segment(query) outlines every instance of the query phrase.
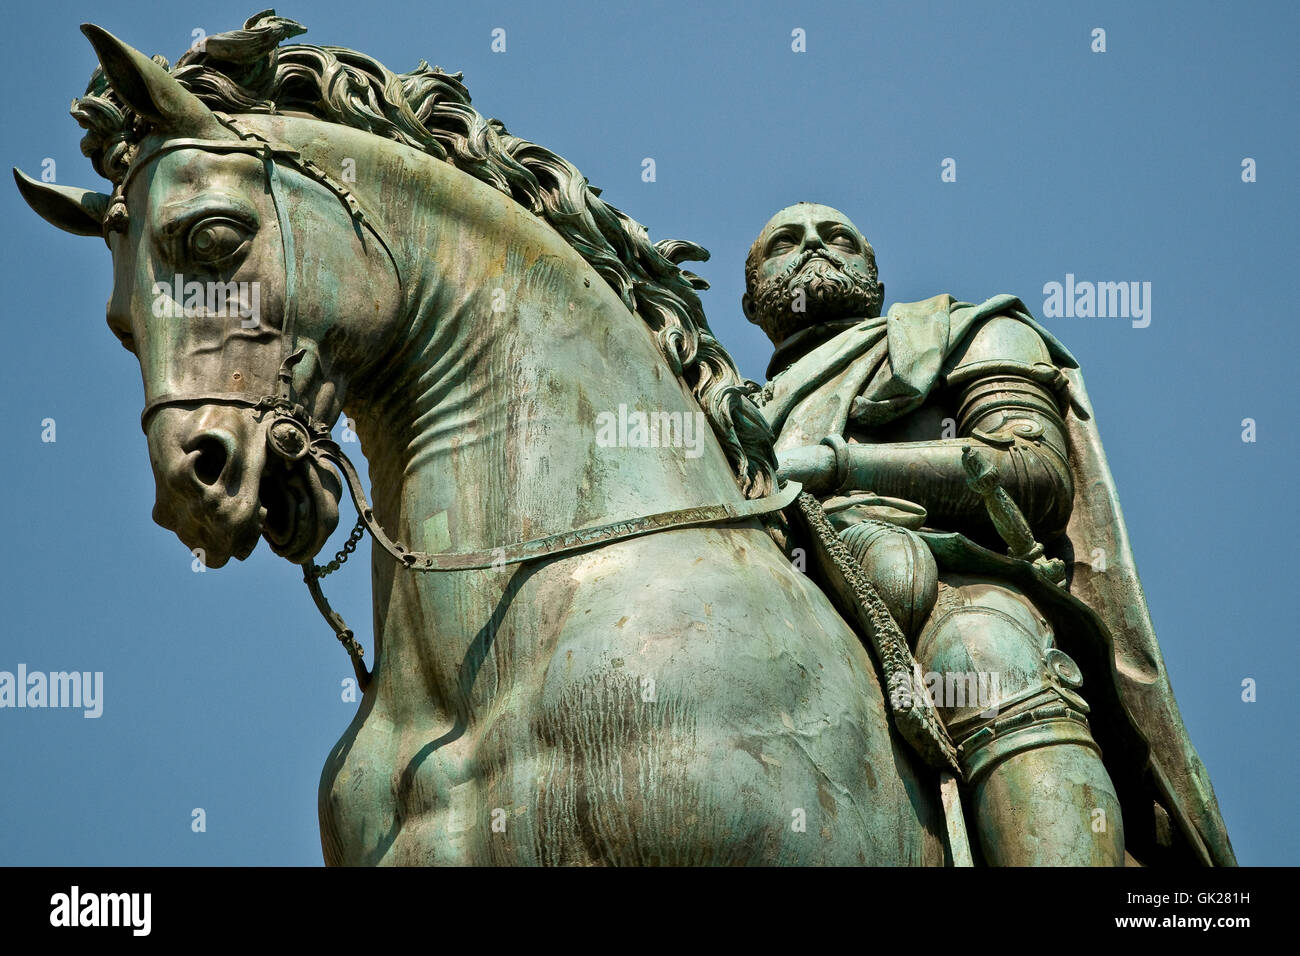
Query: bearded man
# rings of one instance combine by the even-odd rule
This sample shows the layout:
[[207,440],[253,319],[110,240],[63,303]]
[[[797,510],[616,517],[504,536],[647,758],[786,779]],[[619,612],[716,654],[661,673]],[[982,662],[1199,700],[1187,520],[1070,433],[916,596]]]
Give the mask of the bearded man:
[[[873,249],[847,216],[827,206],[801,202],[776,214],[760,232],[747,257],[743,310],[777,346],[758,402],[774,431],[782,477],[799,481],[815,496],[905,636],[922,671],[940,677],[934,706],[957,750],[975,858],[991,865],[1115,865],[1158,862],[1235,863],[1210,782],[1183,728],[1137,578],[1118,502],[1075,360],[1015,297],[1003,294],[976,306],[945,296],[892,306],[882,318],[883,293]],[[980,694],[952,694],[952,675],[973,676]]]

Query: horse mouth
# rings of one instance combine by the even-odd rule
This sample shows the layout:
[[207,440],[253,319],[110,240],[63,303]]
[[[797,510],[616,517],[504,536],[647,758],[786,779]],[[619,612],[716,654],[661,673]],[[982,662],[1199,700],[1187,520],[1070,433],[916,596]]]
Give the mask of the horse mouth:
[[262,535],[276,554],[296,564],[302,564],[314,557],[337,521],[337,499],[326,501],[322,500],[327,493],[321,486],[320,478],[312,473],[318,467],[304,461],[289,467],[272,461],[264,471],[259,484],[259,501],[262,513]]

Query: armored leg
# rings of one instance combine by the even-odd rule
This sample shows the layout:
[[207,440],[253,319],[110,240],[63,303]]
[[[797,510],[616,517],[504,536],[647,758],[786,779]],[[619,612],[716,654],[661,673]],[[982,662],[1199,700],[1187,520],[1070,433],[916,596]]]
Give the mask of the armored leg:
[[839,536],[859,563],[909,641],[914,641],[934,606],[937,594],[938,577],[935,559],[926,545],[914,532],[886,521],[868,519],[850,525],[839,532]]
[[989,865],[1124,865],[1124,838],[1118,798],[1087,723],[1088,705],[1078,693],[1083,678],[1074,662],[1056,647],[1052,630],[1024,594],[996,581],[951,575],[940,584],[934,613],[918,638],[916,656],[926,673],[935,704],[959,750],[973,819],[972,834]]

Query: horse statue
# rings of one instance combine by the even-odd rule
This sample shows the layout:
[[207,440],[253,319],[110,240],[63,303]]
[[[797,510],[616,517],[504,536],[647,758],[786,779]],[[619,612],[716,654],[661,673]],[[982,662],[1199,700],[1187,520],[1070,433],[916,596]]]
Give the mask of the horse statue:
[[[184,55],[172,70],[91,24],[83,27],[101,63],[73,114],[89,131],[82,147],[115,187],[111,195],[17,178],[26,200],[50,223],[77,234],[105,236],[115,264],[108,325],[141,364],[146,402],[142,418],[156,483],[154,518],[215,567],[250,554],[259,539],[305,570],[314,594],[357,660],[361,650],[321,596],[314,558],[336,526],[344,478],[363,517],[382,545],[373,552],[374,661],[356,717],[325,763],[318,796],[323,853],[327,864],[945,864],[941,802],[924,763],[891,727],[881,681],[864,645],[818,586],[792,564],[763,523],[799,486],[776,487],[772,436],[729,356],[711,334],[683,258],[706,254],[687,242],[651,243],[644,228],[604,201],[571,164],[475,112],[459,77],[425,65],[397,76],[372,59],[341,48],[278,44],[303,28],[268,12]],[[694,441],[597,441],[601,423],[630,409],[672,423],[708,422]],[[372,508],[327,433],[346,405],[370,465]]]
[[[268,10],[167,65],[93,25],[82,26],[101,64],[71,112],[87,132],[81,148],[113,187],[110,195],[14,176],[27,203],[57,228],[105,238],[115,265],[107,324],[141,365],[145,399],[142,420],[157,488],[153,516],[214,568],[248,556],[260,540],[301,568],[314,602],[350,656],[363,694],[356,716],[325,762],[318,793],[321,842],[326,864],[762,864],[968,865],[975,861],[963,819],[962,742],[948,735],[896,619],[815,498],[801,489],[799,448],[778,472],[768,390],[744,379],[707,324],[697,291],[708,286],[680,265],[708,253],[681,239],[652,243],[645,228],[606,202],[571,163],[477,113],[459,76],[423,63],[404,75],[348,48],[283,43],[303,27]],[[1207,779],[1181,728],[1151,631],[1123,645],[1141,652],[1130,667],[1101,617],[1066,587],[1064,562],[1025,545],[1000,555],[953,535],[932,536],[937,552],[1042,597],[1015,607],[1076,623],[1095,638],[1083,668],[1111,689],[1092,717],[1107,764],[1094,806],[1111,807],[1115,826],[1095,841],[1076,827],[1066,842],[1083,862],[1233,861]],[[321,590],[368,532],[373,537],[374,663]],[[1087,706],[1071,692],[1062,704],[1004,715],[1000,743],[1030,719],[1086,725]],[[976,453],[966,462],[1000,529],[1024,522]],[[366,453],[372,495],[330,432],[345,407]],[[359,517],[343,548],[324,566],[313,563],[337,526],[345,489]],[[1079,686],[1074,661],[1055,648],[1027,677]],[[844,441],[803,450],[850,474]],[[1026,829],[1013,787],[997,824]],[[1037,830],[1034,862],[1069,862]],[[1141,598],[1134,572],[1121,601],[1092,599],[1104,613]],[[1031,780],[1038,799],[1059,781]]]

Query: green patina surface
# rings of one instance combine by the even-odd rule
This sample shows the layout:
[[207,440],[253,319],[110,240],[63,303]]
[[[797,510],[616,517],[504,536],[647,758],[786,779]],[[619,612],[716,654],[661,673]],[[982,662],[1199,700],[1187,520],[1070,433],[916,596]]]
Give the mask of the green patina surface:
[[[745,382],[707,324],[685,261],[708,254],[686,241],[649,242],[644,229],[602,199],[570,163],[476,113],[458,76],[422,66],[400,77],[355,51],[284,43],[303,28],[268,12],[165,67],[97,28],[85,29],[102,64],[73,113],[87,130],[86,153],[114,187],[111,195],[18,179],[27,202],[60,229],[107,238],[115,266],[108,324],[141,363],[158,520],[216,566],[248,555],[260,538],[293,563],[309,565],[337,524],[343,485],[312,436],[348,410],[369,459],[376,531],[428,555],[519,549],[544,536],[708,505],[740,506],[795,478],[822,498],[833,532],[818,540],[796,515],[681,527],[501,567],[419,574],[374,548],[374,671],[354,720],[327,760],[318,794],[324,858],[334,864],[848,864],[1233,862],[1211,787],[1178,717],[1081,377],[1070,355],[1009,295],[974,306],[944,296],[887,310],[869,244],[843,213],[809,203],[785,209],[764,227],[747,262],[745,313],[769,332],[777,351],[764,389]],[[941,777],[897,729],[907,704],[885,681],[868,608],[901,636],[892,653],[938,675],[975,674],[991,698],[950,700],[951,678],[929,705],[960,754],[954,776]],[[698,442],[609,426],[631,410],[652,423],[705,420]],[[1110,556],[1103,571],[1085,561],[1098,546]]]

